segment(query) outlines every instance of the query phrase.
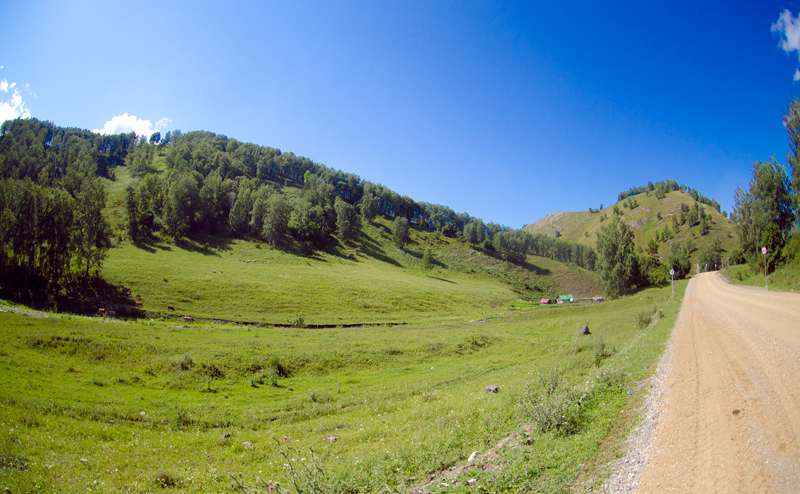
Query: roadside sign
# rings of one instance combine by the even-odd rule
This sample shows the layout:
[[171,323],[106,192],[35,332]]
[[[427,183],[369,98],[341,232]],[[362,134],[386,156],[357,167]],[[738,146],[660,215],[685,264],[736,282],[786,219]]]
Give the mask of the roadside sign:
[[766,247],[762,247],[762,254],[765,255],[767,254],[767,249]]
[[674,268],[670,268],[670,273],[672,281],[671,283],[672,287],[672,296],[673,300],[675,298],[674,293],[674,278],[675,272]]

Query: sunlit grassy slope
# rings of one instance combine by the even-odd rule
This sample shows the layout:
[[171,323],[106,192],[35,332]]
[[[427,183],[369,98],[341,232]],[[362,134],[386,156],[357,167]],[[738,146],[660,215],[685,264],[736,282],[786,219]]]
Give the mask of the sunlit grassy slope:
[[[317,329],[116,320],[64,315],[46,315],[0,305],[0,486],[14,492],[155,492],[163,486],[180,488],[180,492],[270,492],[277,484],[282,492],[295,492],[297,479],[304,492],[410,492],[433,474],[465,461],[476,450],[478,467],[448,481],[452,487],[431,486],[426,492],[475,492],[466,480],[476,478],[487,492],[567,492],[580,476],[583,485],[595,485],[603,475],[602,458],[612,457],[644,395],[639,381],[651,375],[681,304],[665,287],[600,304],[486,309],[481,319],[470,323],[467,315],[402,326]],[[580,414],[571,435],[540,432],[529,414],[543,381],[555,371],[560,378],[556,384],[580,389]],[[505,437],[517,437],[493,457],[488,452]],[[313,490],[309,472],[319,472],[320,491]],[[577,330],[588,323],[593,335],[577,336]],[[484,392],[487,385],[498,385],[499,394]],[[557,405],[559,393],[547,400]],[[292,478],[291,464],[301,478]],[[679,283],[679,298],[687,282]]]
[[[249,241],[201,238],[210,242],[208,250],[198,243],[135,245],[125,243],[109,252],[101,274],[112,283],[128,286],[150,314],[177,314],[203,318],[266,323],[296,322],[300,318],[311,324],[392,323],[419,321],[435,314],[461,318],[475,316],[488,307],[516,298],[553,298],[564,290],[587,296],[600,294],[592,272],[532,255],[524,265],[512,265],[450,239],[435,240],[428,232],[413,232],[413,242],[404,250],[391,244],[388,220],[379,220],[365,227],[361,242],[353,246],[343,246],[334,253],[320,252],[308,258]],[[433,247],[437,258],[434,269],[426,273],[420,266],[421,253],[429,246]]]
[[[622,203],[615,204],[623,213],[623,218],[631,227],[634,233],[637,247],[643,250],[650,240],[655,238],[656,231],[662,232],[667,225],[675,234],[673,239],[660,245],[659,254],[663,259],[669,255],[671,242],[678,241],[683,243],[692,238],[698,249],[692,254],[692,262],[696,262],[698,254],[712,238],[716,237],[720,239],[723,249],[728,253],[735,247],[734,224],[713,208],[706,205],[701,205],[712,220],[708,234],[701,235],[699,226],[690,227],[686,224],[681,226],[676,234],[673,229],[672,216],[680,216],[680,209],[682,202],[692,207],[695,202],[691,195],[681,191],[673,191],[666,194],[665,198],[657,199],[654,194],[648,195],[644,193],[632,196],[640,205],[632,210],[625,208]],[[559,232],[561,239],[595,247],[598,232],[613,213],[614,204],[596,213],[586,211],[553,213],[525,227],[526,231],[554,236]]]
[[[600,289],[592,272],[531,255],[522,265],[515,265],[451,239],[418,229],[411,230],[412,241],[402,250],[392,242],[390,220],[381,218],[365,223],[362,234],[354,244],[336,246],[307,257],[297,254],[295,249],[276,249],[253,240],[200,236],[177,244],[160,241],[146,245],[132,245],[124,237],[124,190],[134,182],[125,166],[115,169],[116,180],[104,180],[108,194],[107,216],[118,233],[118,247],[110,250],[101,274],[113,284],[130,287],[134,295],[141,295],[144,309],[151,315],[173,314],[213,319],[279,324],[303,322],[309,324],[399,323],[423,320],[435,314],[456,317],[477,314],[486,307],[517,298],[529,299],[552,298],[565,291],[580,296],[599,295]],[[420,260],[427,247],[433,250],[436,261],[431,272],[422,271]],[[165,172],[164,156],[157,156],[154,165],[159,174]]]

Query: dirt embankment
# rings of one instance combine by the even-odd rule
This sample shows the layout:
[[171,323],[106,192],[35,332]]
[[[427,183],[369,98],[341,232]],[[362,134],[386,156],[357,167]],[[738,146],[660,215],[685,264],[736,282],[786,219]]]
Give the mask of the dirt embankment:
[[653,427],[652,439],[630,446],[647,452],[635,462],[642,473],[615,474],[622,482],[605,488],[610,491],[671,492],[797,492],[800,487],[800,295],[729,285],[716,273],[707,273],[692,279],[673,334],[665,379],[654,391],[656,413],[645,413],[653,422],[642,427]]

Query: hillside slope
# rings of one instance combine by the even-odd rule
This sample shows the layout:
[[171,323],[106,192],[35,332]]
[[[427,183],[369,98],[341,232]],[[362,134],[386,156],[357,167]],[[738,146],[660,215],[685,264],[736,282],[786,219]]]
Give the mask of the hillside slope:
[[[272,248],[254,241],[203,237],[177,245],[163,242],[147,245],[123,244],[111,250],[101,273],[110,283],[128,286],[150,316],[183,315],[212,319],[279,324],[363,324],[414,322],[431,316],[475,319],[489,307],[514,299],[536,300],[556,297],[560,292],[569,291],[579,296],[597,295],[600,291],[592,272],[533,255],[519,265],[507,262],[448,238],[413,230],[411,243],[402,250],[392,244],[389,221],[379,219],[365,227],[358,243],[340,246],[334,251],[305,256]],[[422,253],[430,247],[435,259],[432,270],[426,271],[421,263]]]
[[[102,179],[109,196],[105,213],[117,230],[118,246],[110,250],[101,275],[113,284],[130,287],[134,296],[139,295],[144,309],[150,316],[178,315],[245,322],[338,325],[414,322],[434,315],[476,319],[488,307],[519,298],[536,301],[566,292],[581,296],[597,295],[602,291],[591,271],[529,254],[523,263],[513,264],[479,247],[473,248],[457,240],[424,228],[412,227],[410,243],[400,250],[393,242],[390,218],[379,216],[372,221],[365,221],[359,238],[351,243],[337,242],[328,248],[310,253],[292,247],[277,249],[255,239],[236,239],[197,233],[179,244],[163,238],[148,244],[131,243],[125,236],[125,188],[136,183],[126,166],[116,168],[115,180]],[[158,153],[153,164],[153,173],[166,176],[168,170],[162,153]],[[434,254],[433,268],[426,272],[421,259],[428,249]]]
[[724,250],[723,259],[727,258],[731,250],[735,247],[734,224],[715,209],[706,205],[698,204],[711,219],[708,233],[702,236],[699,225],[689,226],[688,222],[679,226],[676,233],[672,217],[678,218],[681,213],[681,203],[692,209],[696,201],[690,194],[677,190],[666,193],[665,198],[657,199],[655,195],[642,193],[631,197],[639,204],[632,210],[623,206],[624,201],[608,207],[598,212],[581,211],[577,212],[558,212],[550,214],[534,223],[526,226],[523,230],[561,238],[567,241],[595,247],[597,235],[605,220],[612,216],[615,207],[623,213],[623,218],[634,232],[637,250],[644,250],[648,243],[668,227],[673,234],[670,240],[659,244],[659,256],[664,260],[669,253],[670,246],[674,241],[684,242],[692,238],[697,247],[691,257],[693,264],[702,248],[715,237],[719,239]]
[[591,272],[556,264],[546,268],[531,253],[593,269],[581,245],[533,246],[531,235],[458,213],[445,206],[419,202],[379,185],[279,149],[245,143],[206,131],[176,132],[162,142],[137,139],[134,133],[106,136],[29,119],[4,123],[0,143],[0,200],[0,240],[0,290],[1,296],[54,310],[99,313],[101,308],[120,315],[179,316],[301,326],[308,323],[331,325],[412,321],[435,314],[457,317],[507,301],[552,298],[562,291],[596,295]]

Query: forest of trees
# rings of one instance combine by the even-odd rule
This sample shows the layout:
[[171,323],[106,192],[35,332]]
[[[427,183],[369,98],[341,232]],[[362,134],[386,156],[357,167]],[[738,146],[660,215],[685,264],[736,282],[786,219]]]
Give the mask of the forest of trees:
[[[668,266],[682,275],[688,274],[688,258],[697,246],[674,244],[664,264],[650,251],[635,254],[622,247],[628,233],[614,221],[599,234],[597,250],[541,234],[533,234],[458,213],[445,206],[420,202],[354,175],[329,168],[292,153],[240,141],[206,131],[157,133],[137,137],[134,133],[105,136],[78,129],[64,128],[34,119],[19,119],[2,123],[0,134],[0,273],[7,284],[59,287],[65,280],[89,276],[99,267],[112,243],[112,227],[103,214],[107,197],[100,178],[115,179],[117,167],[126,166],[134,181],[124,192],[124,225],[115,225],[135,242],[151,242],[160,238],[178,241],[196,234],[257,239],[279,248],[299,247],[301,252],[333,248],[337,242],[357,242],[363,225],[379,216],[393,220],[392,231],[398,248],[407,245],[411,228],[434,231],[515,263],[523,262],[530,253],[604,273],[615,273],[601,278],[622,278],[623,285],[606,287],[613,294],[624,294],[632,288],[661,283]],[[787,158],[793,169],[792,176],[774,159],[754,164],[750,188],[737,190],[734,214],[741,248],[731,257],[756,264],[761,246],[769,247],[769,269],[793,257],[800,237],[790,235],[796,223],[800,129],[800,104],[794,99],[785,118],[793,153]],[[698,204],[705,204],[719,210],[720,204],[673,180],[634,187],[618,195],[624,207],[637,208],[636,194],[653,192],[658,198],[673,190],[683,190],[695,198],[694,208],[683,205],[679,216],[657,234],[656,243],[667,240],[684,224],[701,226],[701,235],[708,231],[709,217]],[[716,261],[721,253],[718,247],[701,253],[701,258]],[[607,257],[623,255],[616,266]],[[164,161],[159,171],[155,165],[157,155]]]
[[[384,187],[278,149],[245,143],[206,131],[157,133],[148,137],[131,134],[104,136],[83,130],[64,128],[32,118],[3,122],[0,132],[0,272],[5,279],[56,287],[69,276],[89,276],[92,268],[98,268],[111,244],[111,226],[103,214],[107,196],[98,177],[114,180],[116,167],[126,166],[135,181],[124,191],[125,233],[135,242],[149,242],[161,237],[178,241],[199,233],[228,237],[254,238],[279,248],[298,246],[302,252],[329,248],[337,242],[357,241],[363,223],[380,216],[402,221],[409,227],[439,232],[516,263],[531,253],[594,270],[595,254],[591,248],[490,223],[440,205],[418,202]],[[163,156],[167,172],[156,172],[155,156]]]
[[[752,178],[747,189],[737,188],[731,218],[736,225],[738,248],[729,255],[732,263],[748,263],[755,273],[765,269],[771,272],[783,264],[800,261],[800,234],[798,230],[800,207],[800,100],[794,98],[789,104],[784,123],[789,135],[791,153],[786,157],[790,172],[773,157],[752,164]],[[659,242],[669,241],[681,225],[700,226],[700,235],[708,234],[711,219],[700,204],[706,204],[719,210],[719,204],[671,180],[634,188],[619,195],[621,201],[640,193],[653,192],[657,197],[671,190],[683,190],[692,194],[696,202],[691,207],[681,203],[680,215],[672,217],[672,228],[667,224],[638,256],[632,249],[633,234],[628,226],[619,219],[620,209],[616,207],[612,222],[602,228],[598,236],[597,272],[609,297],[618,296],[644,286],[664,283],[666,270],[675,269],[676,278],[684,278],[691,269],[689,257],[698,248],[690,237],[685,243],[672,242],[666,263],[658,258]],[[722,249],[719,237],[713,237],[699,252],[698,258],[701,269],[711,269],[722,264]],[[761,254],[764,246],[767,250],[767,255]]]
[[86,131],[56,127],[51,124],[34,120],[5,121],[0,129],[0,273],[6,285],[42,286],[57,287],[73,272],[88,277],[91,269],[100,265],[110,244],[110,226],[103,215],[107,194],[98,177],[113,176],[113,168],[122,164],[128,149],[134,145],[135,135],[100,136]]
[[[790,152],[786,159],[791,173],[773,157],[763,162],[759,161],[752,165],[752,177],[747,190],[737,187],[732,218],[735,223],[739,245],[738,250],[731,255],[734,262],[748,262],[755,272],[764,269],[763,262],[770,272],[780,265],[799,258],[800,250],[800,237],[797,226],[800,201],[800,100],[793,98],[783,119],[789,136]],[[768,252],[765,257],[761,252],[762,247],[766,247]]]
[[721,212],[721,205],[715,200],[707,197],[701,194],[695,189],[688,187],[673,180],[667,180],[654,183],[651,180],[647,185],[638,187],[632,187],[628,190],[618,195],[618,201],[621,202],[632,196],[644,193],[648,194],[653,193],[656,198],[664,198],[667,193],[673,191],[680,190],[691,195],[696,202],[708,205]]

